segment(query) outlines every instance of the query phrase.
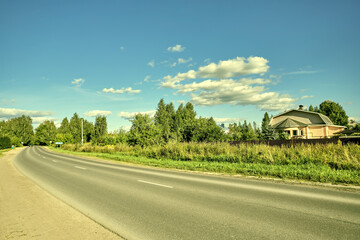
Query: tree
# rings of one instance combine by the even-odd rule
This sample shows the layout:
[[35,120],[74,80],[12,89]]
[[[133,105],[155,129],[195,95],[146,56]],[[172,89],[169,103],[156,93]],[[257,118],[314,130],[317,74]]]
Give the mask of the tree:
[[82,119],[83,121],[83,134],[84,142],[89,142],[93,139],[95,135],[95,131],[93,123],[90,122],[86,120]]
[[72,134],[68,133],[57,133],[55,137],[55,142],[71,143],[73,143],[73,138]]
[[128,143],[133,146],[138,145],[142,147],[150,146],[153,145],[157,144],[159,145],[163,144],[163,140],[161,134],[161,130],[157,127],[152,119],[147,115],[137,114],[132,121],[132,126],[128,135]]
[[242,129],[240,121],[237,125],[237,123],[229,124],[229,131],[230,139],[228,140],[235,141],[240,141],[242,138]]
[[69,126],[71,133],[73,136],[73,141],[76,145],[76,143],[81,143],[81,120],[76,112],[70,120]]
[[11,147],[11,141],[10,137],[6,136],[0,136],[0,149],[12,148]]
[[175,124],[174,126],[175,118],[175,112],[174,107],[172,103],[168,104],[165,104],[164,100],[162,98],[158,104],[158,107],[154,117],[154,122],[161,131],[162,136],[165,142],[167,142],[172,138],[176,138],[175,135]]
[[213,118],[200,118],[195,120],[195,128],[193,134],[193,136],[191,140],[197,142],[214,142],[221,141],[224,137],[221,127],[217,126],[217,125]]
[[325,100],[327,101],[322,102],[319,107],[319,112],[329,117],[330,120],[336,125],[344,126],[348,125],[348,116],[347,116],[345,111],[340,104],[334,102],[329,100]]
[[42,123],[36,128],[35,137],[35,144],[44,145],[49,145],[53,142],[55,141],[56,135],[56,127],[53,121],[52,121],[47,120]]
[[57,131],[58,133],[63,134],[71,134],[70,125],[68,120],[66,116],[62,121],[60,126]]
[[254,140],[256,139],[256,135],[252,127],[251,123],[247,124],[246,120],[245,120],[243,125],[242,128],[242,140]]
[[261,138],[267,140],[274,140],[278,139],[278,135],[275,130],[270,125],[270,119],[268,113],[266,112],[262,121],[262,125]]
[[13,118],[1,124],[1,131],[3,136],[9,136],[13,145],[20,146],[21,144],[26,145],[28,145],[32,143],[34,135],[32,123],[32,119],[28,116],[22,115],[21,117]]
[[101,142],[101,140],[107,133],[107,121],[106,116],[97,116],[96,118],[94,127],[95,139],[96,142]]
[[264,133],[264,131],[265,131],[269,128],[270,120],[269,116],[267,112],[265,112],[264,117],[263,116],[261,127],[262,133]]
[[311,105],[310,104],[308,111],[314,112],[315,110],[313,106]]

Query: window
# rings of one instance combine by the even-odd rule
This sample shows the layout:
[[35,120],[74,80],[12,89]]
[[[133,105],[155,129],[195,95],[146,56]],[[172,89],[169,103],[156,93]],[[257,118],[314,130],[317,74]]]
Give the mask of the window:
[[288,130],[284,131],[286,134],[290,135],[290,131]]
[[298,134],[298,130],[293,130],[293,136],[297,136]]
[[300,130],[300,135],[303,136],[304,134],[303,135],[303,130]]

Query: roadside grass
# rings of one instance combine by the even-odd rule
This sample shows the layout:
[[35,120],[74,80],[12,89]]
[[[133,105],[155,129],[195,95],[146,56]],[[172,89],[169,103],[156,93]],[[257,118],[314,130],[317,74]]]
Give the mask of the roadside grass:
[[238,174],[247,176],[266,177],[297,180],[303,180],[315,182],[338,184],[345,184],[360,185],[360,146],[352,144],[343,146],[338,144],[286,146],[248,145],[232,146],[226,143],[177,143],[163,146],[157,146],[145,148],[137,147],[132,147],[125,144],[102,146],[87,144],[83,146],[71,144],[72,145],[64,145],[61,149],[50,147],[53,150],[64,153],[108,159],[118,161],[157,167],[208,172],[223,173],[233,175]]
[[2,156],[4,152],[7,152],[11,150],[11,148],[7,148],[9,149],[1,149],[0,152],[0,158]]

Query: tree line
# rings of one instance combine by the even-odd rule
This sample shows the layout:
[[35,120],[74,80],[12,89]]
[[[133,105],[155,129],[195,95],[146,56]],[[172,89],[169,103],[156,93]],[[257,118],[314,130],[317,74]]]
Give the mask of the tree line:
[[[269,125],[271,117],[266,111],[262,120],[261,126],[257,126],[255,122],[251,123],[247,121],[229,124],[229,128],[226,132],[223,125],[219,126],[212,117],[208,118],[198,117],[191,102],[180,104],[176,111],[173,103],[166,104],[162,98],[158,103],[156,112],[154,117],[144,114],[137,114],[131,121],[132,125],[129,132],[121,130],[108,133],[106,116],[97,116],[94,123],[88,121],[82,118],[75,112],[69,121],[66,116],[62,121],[59,128],[56,127],[54,122],[47,120],[43,122],[34,130],[32,124],[32,119],[28,116],[23,116],[11,119],[7,121],[0,121],[0,145],[4,143],[18,146],[35,144],[36,145],[50,145],[56,142],[79,144],[83,142],[101,145],[108,145],[121,143],[125,143],[133,146],[137,145],[141,146],[162,145],[169,143],[186,142],[215,142],[249,140],[268,140],[285,139],[288,137],[283,133],[278,133],[273,129]],[[324,101],[319,107],[310,105],[308,111],[313,111],[321,113],[327,116],[332,120],[335,125],[348,125],[348,118],[342,107],[338,104],[331,101]],[[359,124],[354,127],[360,128]]]

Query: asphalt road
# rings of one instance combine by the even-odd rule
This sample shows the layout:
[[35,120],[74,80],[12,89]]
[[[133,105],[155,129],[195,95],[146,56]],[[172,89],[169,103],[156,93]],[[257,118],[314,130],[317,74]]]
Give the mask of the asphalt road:
[[133,239],[360,239],[360,193],[349,192],[313,187],[275,183],[237,178],[179,172],[101,162],[50,152],[40,147],[33,146],[25,149],[17,155],[14,161],[16,167],[23,173],[49,192],[91,218],[124,238]]

